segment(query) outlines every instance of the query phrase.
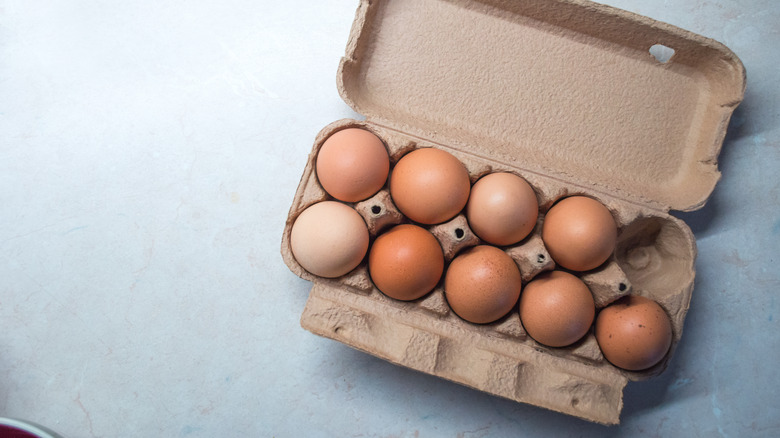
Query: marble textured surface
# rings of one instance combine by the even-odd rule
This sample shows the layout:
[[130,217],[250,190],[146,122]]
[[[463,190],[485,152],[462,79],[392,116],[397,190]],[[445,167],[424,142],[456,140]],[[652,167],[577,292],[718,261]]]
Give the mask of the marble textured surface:
[[749,74],[745,100],[735,113],[719,162],[723,177],[704,209],[683,215],[698,240],[697,283],[682,342],[663,376],[626,387],[622,426],[608,428],[491,396],[396,366],[303,331],[298,321],[311,285],[290,273],[279,256],[281,229],[314,135],[325,125],[342,117],[358,117],[338,97],[334,78],[358,1],[352,0],[274,2],[266,0],[121,2],[0,0],[0,397],[0,416],[27,418],[69,437],[116,436],[328,436],[397,437],[438,436],[780,436],[776,365],[780,360],[780,333],[777,328],[780,244],[780,74],[778,70],[780,4],[769,0],[604,1],[719,40],[740,56]]

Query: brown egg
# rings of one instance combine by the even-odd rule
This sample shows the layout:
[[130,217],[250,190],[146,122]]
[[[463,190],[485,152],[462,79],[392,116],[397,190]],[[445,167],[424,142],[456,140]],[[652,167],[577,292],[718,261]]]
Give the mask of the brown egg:
[[618,300],[612,304],[601,310],[596,321],[596,339],[606,359],[616,366],[629,370],[642,370],[650,367],[661,361],[669,350],[672,339],[672,329],[670,319],[661,306],[651,299],[636,295],[629,295]]
[[548,212],[544,219],[542,230],[542,238],[547,249],[556,263],[564,268],[576,271],[585,271],[594,269],[602,264],[610,257],[614,250],[617,237],[617,226],[609,210],[600,202],[586,196],[573,196],[564,199],[554,205]]
[[438,240],[428,231],[418,226],[409,224],[403,224],[396,226],[377,237],[369,253],[369,271],[373,282],[380,291],[392,298],[405,301],[418,299],[428,293],[438,284],[444,269],[444,256]]
[[478,180],[472,187],[466,210],[466,214],[470,227],[478,237],[489,243],[502,246],[515,244],[525,238],[534,228],[538,214],[538,202],[534,191],[524,179],[511,173],[492,173]]
[[435,224],[447,221],[459,213],[465,206],[469,198],[470,182],[467,169],[456,157],[442,150],[431,148],[423,148],[411,152],[401,158],[394,168],[390,181],[390,192],[394,203],[402,213],[413,221],[425,224]]
[[362,217],[352,208],[339,202],[325,201],[313,205],[304,210],[296,219],[291,230],[290,242],[293,256],[304,269],[315,275],[331,278],[338,277],[349,272],[360,264],[368,249],[369,237],[367,227]]
[[349,128],[338,131],[330,136],[323,144],[318,153],[316,163],[316,171],[318,180],[326,192],[335,198],[347,202],[355,202],[363,200],[377,193],[385,184],[389,171],[389,158],[384,145],[378,137],[367,130],[356,128]]
[[541,344],[553,347],[561,347],[569,345],[579,340],[587,333],[591,326],[595,315],[595,305],[591,292],[582,280],[575,276],[563,271],[552,271],[540,274],[525,286],[520,299],[520,315],[521,321],[529,336]]
[[521,274],[513,259],[503,251],[493,246],[483,245],[465,250],[452,261],[445,276],[445,296],[452,310],[459,316],[468,321],[481,324],[493,322],[510,312],[516,304],[521,290]]

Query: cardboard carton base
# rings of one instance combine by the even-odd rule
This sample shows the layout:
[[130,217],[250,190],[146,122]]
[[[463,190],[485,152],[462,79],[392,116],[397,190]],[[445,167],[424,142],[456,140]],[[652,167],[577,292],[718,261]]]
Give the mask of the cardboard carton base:
[[[443,320],[436,316],[407,311],[411,303],[393,302],[374,289],[367,293],[336,284],[317,283],[313,286],[301,318],[302,327],[318,335],[333,339],[396,364],[440,377],[516,401],[528,403],[603,424],[618,424],[622,405],[622,393],[628,379],[618,373],[594,372],[591,366],[562,360],[521,342],[526,335],[521,331],[491,329],[492,335],[486,336],[487,326],[476,326],[461,321]],[[511,326],[514,321],[509,318],[503,325]],[[436,297],[436,292],[429,299]]]

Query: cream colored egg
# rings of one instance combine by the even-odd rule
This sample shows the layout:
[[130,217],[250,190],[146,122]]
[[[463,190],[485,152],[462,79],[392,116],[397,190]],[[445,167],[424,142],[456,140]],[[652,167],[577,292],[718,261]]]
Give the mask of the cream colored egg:
[[369,234],[364,220],[354,209],[342,203],[333,201],[325,201],[313,205],[304,210],[295,221],[292,227],[290,240],[293,256],[305,270],[317,276],[333,278],[347,274],[361,263],[367,251],[369,242]]

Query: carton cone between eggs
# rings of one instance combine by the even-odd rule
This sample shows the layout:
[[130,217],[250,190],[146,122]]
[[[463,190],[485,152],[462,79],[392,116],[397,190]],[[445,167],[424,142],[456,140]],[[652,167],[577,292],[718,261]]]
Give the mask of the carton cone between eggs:
[[[664,371],[681,337],[694,283],[695,240],[687,225],[667,211],[701,208],[718,180],[717,158],[730,116],[744,94],[744,69],[734,54],[717,42],[650,19],[594,3],[559,0],[518,2],[423,0],[361,1],[337,79],[343,99],[367,120],[340,120],[325,127],[316,137],[289,213],[282,239],[282,259],[295,274],[314,283],[301,319],[303,328],[400,365],[500,396],[605,424],[619,423],[623,389],[629,380],[647,379]],[[290,230],[303,209],[331,198],[316,179],[316,155],[327,137],[345,128],[361,128],[377,134],[387,148],[392,168],[402,156],[419,148],[433,147],[449,152],[465,165],[472,184],[486,174],[509,171],[523,178],[533,187],[539,202],[539,221],[529,237],[501,249],[517,263],[524,284],[556,266],[540,237],[545,215],[555,202],[567,196],[586,195],[607,206],[618,227],[617,245],[609,260],[593,270],[576,274],[592,292],[597,311],[629,293],[658,301],[672,322],[672,346],[662,361],[647,370],[626,372],[604,359],[592,330],[575,344],[561,348],[545,347],[526,334],[516,309],[494,323],[479,325],[460,319],[447,305],[442,279],[431,292],[414,301],[397,301],[386,296],[372,284],[366,257],[354,270],[338,278],[321,278],[306,271],[292,256]],[[388,184],[371,198],[348,204],[364,218],[371,241],[396,224],[411,223],[393,203]],[[446,265],[464,249],[482,244],[462,212],[444,223],[423,226],[440,242]],[[675,51],[670,60],[657,60],[649,48],[660,44]]]

